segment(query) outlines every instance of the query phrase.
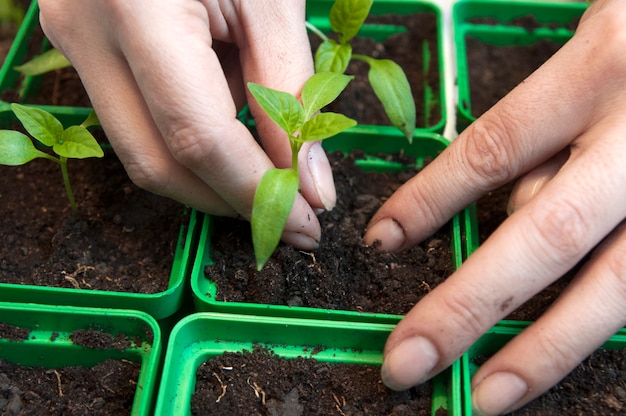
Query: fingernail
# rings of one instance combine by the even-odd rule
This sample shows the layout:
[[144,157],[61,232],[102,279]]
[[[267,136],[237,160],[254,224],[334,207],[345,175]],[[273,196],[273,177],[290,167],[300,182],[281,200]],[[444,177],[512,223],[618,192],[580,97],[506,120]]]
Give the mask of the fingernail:
[[336,203],[336,192],[331,168],[325,153],[320,143],[316,143],[310,147],[308,154],[307,161],[308,167],[312,177],[316,191],[325,209],[329,211],[335,207]]
[[310,236],[303,233],[285,231],[282,235],[282,240],[286,243],[295,247],[302,250],[316,250],[319,246],[319,241],[318,241]]
[[482,381],[474,389],[472,393],[472,406],[476,415],[495,415],[503,413],[512,407],[528,393],[528,385],[518,376],[512,373],[504,372],[498,372],[490,375]]
[[405,340],[397,346],[391,350],[385,358],[381,368],[381,377],[385,385],[392,390],[401,391],[422,383],[430,378],[430,373],[435,367],[440,359],[437,350],[431,342],[423,337],[419,336]]
[[375,245],[379,242],[378,248],[387,251],[393,251],[402,247],[404,243],[405,239],[404,231],[398,222],[389,218],[381,220],[370,227],[365,234],[364,239],[366,244],[371,246]]

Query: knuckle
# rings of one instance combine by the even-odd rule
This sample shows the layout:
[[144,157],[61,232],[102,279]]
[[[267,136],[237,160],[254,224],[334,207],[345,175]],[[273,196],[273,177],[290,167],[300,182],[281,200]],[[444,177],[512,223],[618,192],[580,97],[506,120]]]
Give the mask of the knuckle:
[[591,225],[585,215],[573,201],[568,198],[561,198],[556,200],[548,200],[531,213],[529,217],[531,226],[535,232],[530,231],[525,235],[536,236],[536,247],[552,256],[557,265],[570,267],[587,251],[586,238],[591,231]]
[[557,374],[567,374],[581,361],[580,352],[574,347],[578,344],[567,334],[557,330],[550,331],[539,331],[535,340],[538,357],[544,364],[550,368],[550,373]]
[[473,334],[482,334],[491,324],[487,318],[490,315],[489,310],[489,305],[483,302],[482,297],[472,295],[467,291],[456,291],[449,294],[442,299],[446,309],[448,310],[447,319],[451,320],[460,328]]
[[[179,127],[172,127],[166,136],[169,137],[168,144],[171,153],[175,160],[181,164],[189,167],[193,169],[203,163],[207,162],[207,158],[213,154],[213,144],[211,140],[196,127],[190,126]],[[217,127],[212,127],[213,133],[220,134],[216,132]]]
[[131,181],[140,188],[153,193],[161,195],[165,194],[165,191],[169,186],[171,176],[167,169],[160,168],[159,164],[141,163],[129,163],[125,166],[128,175]]
[[468,177],[477,179],[477,185],[486,188],[491,184],[503,184],[514,178],[514,161],[512,157],[513,148],[509,145],[510,141],[509,130],[501,116],[496,116],[492,114],[489,118],[485,117],[476,121],[469,127],[462,151],[463,165],[470,171]]

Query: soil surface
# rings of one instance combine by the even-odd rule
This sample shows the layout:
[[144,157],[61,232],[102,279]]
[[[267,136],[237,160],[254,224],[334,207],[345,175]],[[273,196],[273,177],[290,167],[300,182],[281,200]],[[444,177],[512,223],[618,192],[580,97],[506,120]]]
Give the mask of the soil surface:
[[[380,367],[363,365],[320,362],[310,358],[283,359],[276,356],[270,351],[258,348],[251,352],[232,353],[228,352],[208,360],[199,367],[196,376],[196,386],[191,405],[193,415],[250,415],[289,416],[322,415],[389,415],[400,416],[431,415],[432,386],[428,383],[404,392],[394,392],[386,388],[380,380]],[[444,416],[448,412],[442,409],[436,415]]]
[[562,45],[546,39],[541,40],[534,44],[526,46],[497,46],[484,43],[468,35],[466,42],[468,72],[470,81],[471,114],[475,117],[479,117],[524,80],[552,56]]
[[14,283],[58,287],[142,293],[157,293],[167,289],[176,245],[181,224],[186,224],[183,206],[177,203],[142,190],[132,184],[118,159],[112,153],[101,159],[72,160],[68,162],[69,172],[78,206],[78,213],[71,210],[63,185],[59,167],[53,162],[41,159],[16,167],[0,166],[0,216],[1,220],[0,239],[4,244],[0,245],[0,283]]
[[[403,68],[411,86],[416,105],[416,127],[429,127],[437,124],[442,117],[438,96],[441,82],[438,63],[437,17],[433,13],[417,13],[408,15],[399,15],[391,14],[369,17],[365,22],[402,26],[406,28],[405,32],[391,36],[383,42],[378,42],[370,38],[356,37],[350,41],[354,54],[362,54],[378,59],[391,59]],[[355,119],[361,124],[382,125],[392,125],[373,91],[368,80],[369,65],[361,61],[352,60],[345,73],[355,77],[337,100],[329,106],[327,110],[338,112]],[[424,44],[432,54],[428,72],[424,73]],[[434,93],[433,101],[426,107],[424,98],[426,85]],[[314,52],[321,41],[316,35],[309,36]]]
[[234,301],[394,314],[405,314],[421,298],[453,272],[454,266],[451,248],[451,232],[449,226],[445,226],[432,237],[412,249],[399,253],[380,252],[363,244],[362,235],[370,218],[387,198],[403,183],[415,174],[415,170],[397,173],[364,172],[354,164],[354,155],[347,158],[337,153],[330,155],[337,190],[337,207],[319,216],[323,232],[319,248],[313,252],[302,252],[282,243],[261,272],[256,271],[249,224],[239,221],[223,219],[216,220],[212,252],[214,264],[205,268],[206,277],[217,283],[219,301]]
[[[100,415],[105,416],[130,414],[141,367],[139,363],[123,360],[108,359],[90,368],[71,366],[59,368],[46,368],[38,366],[27,366],[19,365],[0,359],[0,415],[36,415],[40,416],[67,415]],[[142,340],[132,340],[122,334],[115,335],[94,330],[76,330],[70,336],[72,342],[85,348],[125,350]],[[0,338],[16,341],[27,340],[30,330],[0,323]]]
[[[583,416],[597,416],[620,415],[626,414],[626,350],[622,349],[614,350],[598,350],[585,360],[565,378],[547,392],[524,407],[509,414],[515,416],[560,416],[564,415]],[[477,358],[475,362],[485,362],[485,357]]]

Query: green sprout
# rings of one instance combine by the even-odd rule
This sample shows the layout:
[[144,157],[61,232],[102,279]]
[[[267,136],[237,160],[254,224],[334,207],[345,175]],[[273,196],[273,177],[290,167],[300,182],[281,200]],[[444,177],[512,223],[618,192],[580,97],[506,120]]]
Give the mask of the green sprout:
[[[32,138],[18,131],[10,130],[0,130],[0,164],[11,166],[22,165],[38,158],[44,158],[55,162],[60,165],[66,192],[72,209],[78,211],[69,179],[67,164],[69,158],[81,159],[92,157],[102,157],[104,154],[102,149],[94,137],[86,128],[100,124],[93,110],[81,125],[74,125],[64,129],[60,121],[47,111],[34,107],[25,106],[13,103],[11,109]],[[53,154],[38,149],[33,139],[45,147],[52,150]]]
[[368,79],[392,124],[402,131],[407,139],[411,144],[416,123],[416,109],[410,85],[404,72],[400,66],[391,60],[387,59],[376,59],[362,54],[353,54],[350,42],[358,33],[370,12],[374,0],[336,0],[329,13],[329,19],[332,30],[339,36],[337,41],[331,39],[309,22],[306,23],[309,30],[321,38],[322,42],[315,54],[315,71],[344,73],[352,59],[363,61],[369,65]]
[[333,72],[322,72],[314,75],[306,81],[302,89],[301,102],[291,94],[275,90],[253,83],[248,83],[248,88],[264,112],[287,133],[292,153],[292,168],[271,168],[264,174],[255,192],[251,217],[252,237],[258,271],[262,268],[277,247],[288,217],[299,189],[298,162],[298,153],[304,143],[326,139],[356,125],[356,121],[341,114],[330,112],[319,112],[322,108],[334,101],[345,88],[353,77]]
[[61,54],[59,50],[53,48],[35,57],[31,60],[21,65],[13,67],[13,69],[27,76],[33,76],[45,74],[45,73],[72,66],[71,64],[64,55]]

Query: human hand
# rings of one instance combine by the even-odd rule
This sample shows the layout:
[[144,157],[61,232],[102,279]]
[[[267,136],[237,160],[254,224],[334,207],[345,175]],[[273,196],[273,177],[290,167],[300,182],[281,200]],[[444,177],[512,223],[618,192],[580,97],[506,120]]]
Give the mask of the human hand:
[[451,217],[484,194],[516,178],[531,174],[545,183],[536,187],[536,180],[526,176],[513,201],[514,212],[455,273],[423,299],[400,322],[387,341],[381,378],[392,389],[404,389],[427,380],[448,366],[494,324],[576,265],[589,251],[595,251],[565,292],[542,317],[509,343],[482,366],[472,379],[472,401],[477,414],[496,414],[515,410],[549,389],[626,323],[626,184],[626,142],[622,136],[626,123],[626,58],[623,52],[626,39],[626,10],[619,0],[598,0],[588,9],[574,37],[555,56],[468,128],[433,162],[395,193],[375,215],[364,238],[368,245],[379,239],[384,250],[406,249],[434,232]]
[[[170,0],[96,1],[40,0],[42,27],[51,41],[72,63],[79,74],[108,138],[131,178],[138,186],[214,215],[241,216],[249,220],[255,189],[265,171],[274,166],[286,167],[291,165],[291,151],[285,134],[261,111],[253,100],[248,100],[258,128],[263,150],[244,125],[235,118],[238,111],[250,96],[245,87],[249,81],[298,95],[302,86],[313,73],[312,57],[305,28],[305,1],[275,0],[270,8],[265,2]],[[300,153],[300,175],[302,195],[297,198],[283,234],[283,240],[303,249],[314,249],[321,233],[314,209],[331,209],[335,203],[335,190],[329,163],[319,143],[305,145]]]

